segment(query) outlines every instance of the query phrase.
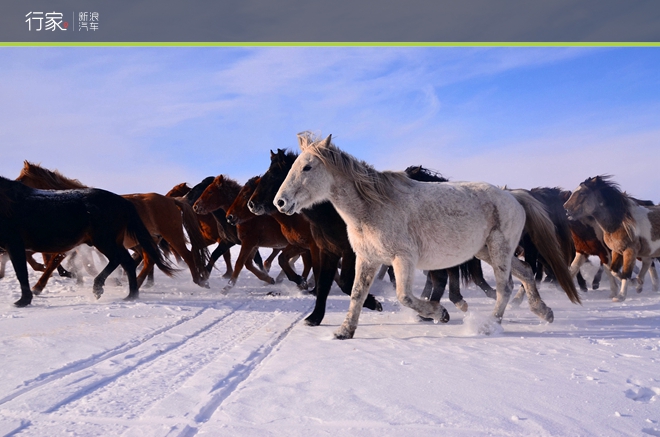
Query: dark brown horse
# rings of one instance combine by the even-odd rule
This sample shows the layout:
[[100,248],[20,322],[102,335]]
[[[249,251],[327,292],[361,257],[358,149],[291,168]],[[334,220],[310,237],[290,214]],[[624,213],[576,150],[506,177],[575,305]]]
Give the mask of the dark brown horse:
[[[193,282],[203,287],[207,287],[208,272],[204,268],[208,254],[205,249],[204,240],[199,230],[199,225],[196,215],[187,203],[174,198],[170,198],[154,193],[132,194],[122,196],[134,204],[142,221],[153,238],[158,241],[163,238],[184,260],[188,266],[192,276]],[[68,178],[56,171],[52,171],[25,161],[24,166],[17,180],[32,188],[58,190],[87,188],[77,180]],[[154,266],[149,253],[143,253],[144,266],[137,279],[139,287]],[[44,287],[54,267],[50,265],[35,287],[35,292],[40,292]],[[133,248],[138,245],[135,240],[128,238],[123,242],[127,248]],[[190,240],[192,251],[186,247],[186,238],[183,232],[184,227]]]
[[[261,280],[272,285],[276,281],[264,271],[258,268],[253,264],[252,260],[259,247],[266,247],[284,249],[290,244],[282,234],[279,223],[270,217],[256,217],[252,220],[237,224],[236,229],[241,248],[233,273],[228,283],[223,289],[224,294],[234,286],[240,272],[244,266]],[[234,180],[223,175],[218,175],[199,197],[193,206],[193,208],[197,214],[208,214],[218,209],[228,210],[243,187]]]
[[31,303],[33,295],[29,285],[26,263],[26,249],[46,253],[63,253],[81,244],[93,245],[109,259],[108,264],[94,280],[93,292],[97,298],[101,296],[106,278],[118,265],[122,266],[128,275],[129,293],[126,299],[136,299],[139,294],[134,261],[122,244],[126,237],[138,242],[142,248],[166,274],[171,275],[173,271],[170,265],[164,260],[132,203],[118,195],[100,189],[82,189],[57,191],[33,189],[19,182],[0,177],[0,246],[8,252],[21,287],[21,298],[15,302],[16,307],[24,307]]

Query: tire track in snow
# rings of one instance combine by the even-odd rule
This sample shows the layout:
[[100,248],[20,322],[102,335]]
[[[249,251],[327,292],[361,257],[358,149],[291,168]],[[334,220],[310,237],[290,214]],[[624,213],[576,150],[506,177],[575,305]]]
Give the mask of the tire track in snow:
[[93,357],[52,372],[49,376],[5,397],[0,404],[7,409],[26,408],[38,412],[51,412],[72,401],[110,382],[133,368],[157,358],[163,351],[175,348],[196,334],[219,322],[235,310],[227,308],[219,309],[207,308],[190,317],[186,318],[140,338],[131,340],[123,345]]
[[101,362],[111,359],[116,356],[127,352],[135,348],[157,336],[164,334],[168,331],[197,317],[206,310],[202,309],[194,314],[182,317],[175,322],[155,330],[151,333],[142,336],[138,338],[134,338],[120,345],[89,357],[69,364],[53,371],[39,375],[38,377],[24,382],[22,387],[13,391],[0,399],[0,407],[16,398],[74,373],[80,372]]
[[295,303],[289,311],[257,310],[251,307],[264,303],[247,303],[235,310],[207,309],[188,320],[154,334],[144,343],[123,351],[116,348],[110,356],[87,363],[80,371],[71,370],[56,380],[55,375],[28,391],[14,394],[2,410],[10,416],[31,418],[28,434],[43,431],[51,433],[59,427],[64,431],[72,425],[102,429],[115,434],[123,432],[127,435],[195,435],[200,427],[243,382],[247,380],[309,310]]

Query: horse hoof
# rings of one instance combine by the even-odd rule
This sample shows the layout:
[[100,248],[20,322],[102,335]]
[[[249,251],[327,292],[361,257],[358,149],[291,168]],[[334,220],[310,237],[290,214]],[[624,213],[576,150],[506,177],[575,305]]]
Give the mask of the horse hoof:
[[353,338],[355,329],[352,330],[349,328],[342,325],[334,334],[334,338],[340,340],[350,339]]
[[304,323],[308,326],[319,326],[322,320],[322,317],[318,317],[313,314],[304,319]]
[[40,295],[43,290],[43,288],[38,288],[36,287],[32,289],[32,293],[35,295]]
[[308,284],[306,280],[304,279],[303,278],[299,284],[297,284],[297,285],[300,290],[304,291],[308,289]]
[[18,307],[20,308],[25,307],[31,304],[31,298],[22,298],[15,302],[14,301],[14,306]]
[[467,312],[468,310],[468,304],[466,301],[462,300],[454,304],[459,310],[463,312]]
[[140,295],[136,294],[133,295],[130,294],[122,300],[127,301],[132,301],[137,300],[139,296]]
[[100,299],[100,298],[104,292],[102,288],[100,289],[95,288],[94,290],[93,288],[93,295],[94,295],[96,299]]
[[421,322],[434,322],[434,319],[432,318],[425,317],[418,314],[418,321]]
[[596,283],[592,284],[592,290],[598,290],[599,288],[599,283]]
[[383,310],[382,304],[378,301],[374,299],[375,303],[375,304],[374,310],[378,312],[382,312]]
[[617,303],[625,301],[626,297],[621,295],[618,295],[612,298],[613,303],[614,302]]
[[545,315],[544,319],[549,323],[553,323],[554,319],[554,314],[552,310],[553,309],[548,308],[548,310]]
[[439,318],[434,318],[434,323],[444,323],[442,324],[449,322],[450,318],[450,316],[448,312],[445,308],[442,308],[442,312]]

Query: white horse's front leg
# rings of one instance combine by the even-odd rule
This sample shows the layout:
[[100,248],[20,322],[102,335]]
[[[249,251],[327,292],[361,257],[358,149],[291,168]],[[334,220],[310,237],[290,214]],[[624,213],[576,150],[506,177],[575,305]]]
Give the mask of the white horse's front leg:
[[375,278],[376,273],[381,263],[373,263],[356,254],[356,264],[355,279],[351,293],[351,298],[348,312],[344,321],[338,330],[334,334],[335,338],[340,339],[348,339],[352,338],[357,327],[360,313],[363,305],[368,295],[369,290]]
[[427,300],[422,300],[417,298],[413,295],[412,290],[415,268],[414,263],[410,260],[397,257],[392,264],[397,281],[396,286],[397,297],[400,303],[418,312],[421,317],[428,318],[432,318],[436,323],[439,322],[445,323],[449,321],[449,314],[445,308],[438,302],[434,302]]

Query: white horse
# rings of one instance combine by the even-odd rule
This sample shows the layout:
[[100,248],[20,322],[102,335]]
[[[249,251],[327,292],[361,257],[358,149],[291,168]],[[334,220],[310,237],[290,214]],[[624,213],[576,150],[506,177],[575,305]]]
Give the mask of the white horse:
[[362,304],[381,264],[392,265],[395,272],[397,297],[402,304],[415,310],[422,316],[442,320],[447,312],[439,303],[421,300],[412,295],[413,275],[415,268],[430,270],[448,268],[462,263],[475,256],[492,265],[495,273],[497,298],[493,314],[494,320],[500,324],[511,293],[510,278],[511,272],[524,283],[531,311],[547,322],[553,322],[553,312],[539,296],[531,268],[513,256],[524,228],[528,231],[545,259],[549,261],[571,302],[579,302],[579,297],[564,261],[554,233],[554,227],[542,205],[524,191],[506,191],[485,183],[464,182],[422,183],[410,179],[402,172],[379,172],[331,144],[331,136],[319,142],[308,133],[298,134],[301,152],[275,197],[274,204],[283,213],[292,214],[319,202],[330,200],[346,223],[350,242],[357,256],[356,273],[348,315],[334,337],[341,339],[352,338],[356,329]]

